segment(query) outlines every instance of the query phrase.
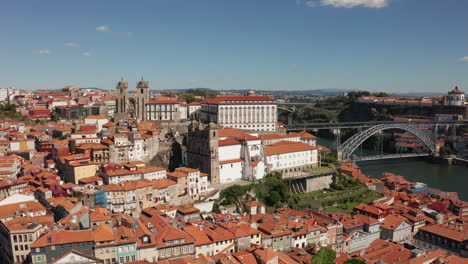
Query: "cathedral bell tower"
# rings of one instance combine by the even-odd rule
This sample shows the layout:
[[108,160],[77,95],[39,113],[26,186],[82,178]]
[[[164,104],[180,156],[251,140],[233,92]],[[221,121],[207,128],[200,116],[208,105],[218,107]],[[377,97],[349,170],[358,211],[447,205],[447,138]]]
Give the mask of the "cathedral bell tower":
[[127,112],[128,102],[127,103],[128,97],[128,82],[122,79],[117,83],[116,87],[117,93],[116,106],[116,110],[118,114]]
[[142,78],[137,84],[135,96],[136,104],[136,114],[138,119],[141,120],[146,120],[146,104],[148,103],[149,99],[149,83]]

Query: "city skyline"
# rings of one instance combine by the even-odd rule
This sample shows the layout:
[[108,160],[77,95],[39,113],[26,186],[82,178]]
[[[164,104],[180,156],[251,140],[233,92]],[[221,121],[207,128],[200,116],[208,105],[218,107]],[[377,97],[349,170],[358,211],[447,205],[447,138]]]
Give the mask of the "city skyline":
[[149,81],[152,89],[177,89],[203,87],[217,89],[295,90],[334,89],[384,91],[392,93],[411,92],[437,92],[449,90],[457,85],[464,91],[468,85],[468,32],[464,27],[468,19],[463,13],[468,3],[458,1],[358,0],[332,0],[302,1],[298,0],[258,1],[171,1],[101,1],[97,3],[89,1],[6,2],[0,12],[0,28],[7,38],[0,46],[2,80],[0,87],[16,86],[21,89],[55,89],[68,85],[112,89],[121,76],[132,84],[143,76]]

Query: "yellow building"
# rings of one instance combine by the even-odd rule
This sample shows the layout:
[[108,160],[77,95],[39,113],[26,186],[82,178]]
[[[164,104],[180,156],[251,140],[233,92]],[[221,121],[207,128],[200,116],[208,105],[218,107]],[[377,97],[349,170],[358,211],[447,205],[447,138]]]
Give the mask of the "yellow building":
[[69,182],[71,183],[78,184],[79,180],[96,175],[96,172],[98,168],[97,165],[88,158],[86,159],[82,159],[70,161],[67,161],[64,165],[64,178],[65,182]]

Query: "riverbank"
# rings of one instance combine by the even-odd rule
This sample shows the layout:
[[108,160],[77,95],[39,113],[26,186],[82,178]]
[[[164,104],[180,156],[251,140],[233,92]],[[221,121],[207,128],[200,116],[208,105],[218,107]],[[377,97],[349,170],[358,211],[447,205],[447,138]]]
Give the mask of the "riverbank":
[[454,156],[452,157],[427,157],[426,160],[432,163],[443,164],[449,165],[453,165],[468,166],[468,159],[464,159],[459,157]]
[[448,192],[457,192],[461,200],[468,200],[468,171],[467,167],[459,165],[452,165],[430,162],[422,158],[416,159],[406,159],[390,160],[370,161],[358,162],[362,172],[367,176],[380,179],[384,173],[389,172],[404,176],[408,180],[412,182],[422,182],[428,185],[429,187],[439,189]]

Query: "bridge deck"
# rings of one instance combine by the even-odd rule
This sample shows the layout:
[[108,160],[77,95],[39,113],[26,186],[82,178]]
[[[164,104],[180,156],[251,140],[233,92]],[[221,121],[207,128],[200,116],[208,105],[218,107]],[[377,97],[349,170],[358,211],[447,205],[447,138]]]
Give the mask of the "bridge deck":
[[458,126],[463,125],[468,125],[468,120],[448,121],[437,121],[439,122],[431,121],[430,122],[424,121],[415,121],[413,120],[409,122],[393,121],[381,121],[359,122],[345,122],[323,123],[314,123],[294,124],[290,124],[283,126],[288,130],[293,131],[297,130],[318,129],[344,128],[369,127],[377,125],[386,124],[405,124],[414,126],[423,125],[454,125]]
[[379,155],[371,156],[357,157],[353,157],[352,161],[369,161],[374,160],[391,159],[406,158],[417,157],[421,157],[430,156],[430,154],[426,153],[407,153],[403,154],[399,154]]

